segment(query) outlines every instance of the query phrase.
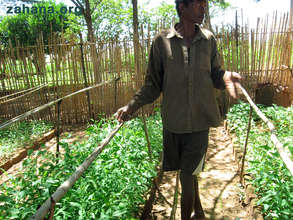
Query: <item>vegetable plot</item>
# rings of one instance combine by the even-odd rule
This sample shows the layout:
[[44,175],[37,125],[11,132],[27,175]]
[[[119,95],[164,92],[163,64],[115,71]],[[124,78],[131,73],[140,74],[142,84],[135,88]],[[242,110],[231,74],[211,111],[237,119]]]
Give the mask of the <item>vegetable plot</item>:
[[[77,181],[73,187],[60,202],[56,204],[54,219],[133,219],[139,215],[139,212],[146,198],[146,195],[151,185],[151,180],[156,174],[156,166],[158,163],[160,151],[162,150],[162,126],[159,112],[147,119],[147,123],[150,139],[153,151],[153,162],[150,164],[143,127],[143,123],[141,119],[135,119],[126,123],[119,131],[109,144],[89,168],[83,176]],[[1,194],[0,199],[0,219],[25,219],[34,214],[37,209],[56,189],[61,183],[65,181],[93,150],[118,123],[115,122],[103,120],[87,128],[90,137],[86,143],[71,145],[65,143],[61,143],[64,153],[61,159],[57,162],[54,155],[43,150],[36,153],[32,153],[29,158],[25,160],[22,170],[18,176],[11,177],[9,182],[2,184],[0,187]]]
[[17,124],[11,127],[1,130],[0,131],[0,156],[1,162],[0,164],[2,164],[13,155],[13,153],[19,149],[30,146],[34,141],[35,140],[40,137],[54,127],[50,124],[50,123],[42,121],[35,121],[25,122],[25,121]]
[[[258,117],[254,111],[251,126],[251,131],[249,136],[248,151],[248,171],[253,177],[252,183],[255,187],[255,191],[259,198],[258,204],[263,206],[262,210],[266,219],[293,219],[293,178],[281,159],[276,149],[270,140],[270,133],[268,128]],[[285,147],[288,148],[291,154],[290,157],[293,158],[293,108],[286,108],[278,106],[266,107],[259,105],[258,106],[261,110],[274,124],[276,128],[276,134]],[[239,145],[244,146],[249,113],[249,105],[245,103],[240,103],[232,107],[228,114],[228,122],[230,131],[236,134]]]

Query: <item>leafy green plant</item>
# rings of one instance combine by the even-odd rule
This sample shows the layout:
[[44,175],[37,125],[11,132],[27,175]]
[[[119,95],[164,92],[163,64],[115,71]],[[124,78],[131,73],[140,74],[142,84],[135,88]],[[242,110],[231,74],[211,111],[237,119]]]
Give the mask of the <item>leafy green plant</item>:
[[[280,157],[276,149],[270,140],[270,133],[267,127],[259,118],[255,113],[253,113],[252,128],[249,138],[248,149],[248,172],[254,177],[251,183],[255,186],[255,191],[259,198],[258,202],[263,208],[262,210],[266,219],[293,219],[293,178]],[[286,108],[274,105],[270,107],[259,105],[258,106],[261,110],[275,125],[278,138],[291,153],[290,157],[293,158],[293,108]],[[240,103],[232,107],[228,114],[228,121],[230,130],[236,134],[239,143],[243,145],[245,138],[249,112],[249,105],[245,103]]]
[[[119,131],[82,177],[77,181],[73,187],[60,202],[56,203],[54,219],[133,219],[138,215],[141,205],[144,203],[146,194],[151,185],[151,180],[156,174],[155,168],[158,164],[159,155],[162,149],[162,125],[159,112],[147,120],[148,129],[153,151],[153,163],[150,162],[147,150],[147,144],[145,139],[142,120],[135,119],[126,123]],[[56,160],[54,154],[42,150],[32,154],[29,158],[25,160],[21,173],[17,176],[11,176],[9,182],[5,183],[0,186],[1,197],[0,208],[0,219],[27,219],[30,215],[34,214],[36,210],[56,189],[59,185],[63,182],[74,172],[75,168],[81,164],[106,136],[108,132],[116,126],[117,122],[110,121],[103,119],[88,128],[89,138],[85,143],[72,145],[62,142],[61,145],[65,152],[61,159],[56,165]]]
[[29,146],[39,137],[50,130],[53,127],[51,123],[46,122],[42,121],[23,121],[11,127],[6,129],[0,130],[0,158],[5,162],[5,158],[9,158],[13,152],[17,150],[18,149]]

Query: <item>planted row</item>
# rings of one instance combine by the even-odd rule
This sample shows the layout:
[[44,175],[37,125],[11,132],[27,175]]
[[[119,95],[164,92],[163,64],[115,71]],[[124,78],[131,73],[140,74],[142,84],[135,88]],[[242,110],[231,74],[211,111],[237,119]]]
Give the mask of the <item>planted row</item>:
[[20,122],[15,125],[5,129],[0,130],[0,158],[2,162],[1,163],[5,161],[7,159],[17,150],[21,148],[26,147],[32,144],[34,140],[35,140],[53,128],[52,124],[44,121],[22,121],[24,122]]
[[[259,198],[258,204],[262,206],[263,213],[266,219],[293,219],[293,178],[280,157],[276,149],[270,139],[270,133],[265,123],[253,112],[251,131],[249,135],[248,152],[247,159],[249,168],[247,171],[254,177],[252,183]],[[274,124],[276,128],[276,134],[283,145],[289,150],[291,159],[293,159],[293,108],[286,108],[278,106],[266,107],[261,105],[257,105],[261,110]],[[245,103],[240,103],[232,107],[228,114],[228,120],[230,131],[236,134],[238,143],[243,146],[245,141],[249,112],[249,105]]]
[[[138,216],[145,199],[146,194],[151,185],[151,180],[156,174],[156,167],[158,163],[159,155],[162,149],[161,142],[162,126],[159,112],[147,119],[148,130],[153,151],[153,162],[150,163],[147,148],[147,144],[144,133],[142,120],[138,118],[126,123],[120,130],[81,178],[77,181],[73,187],[60,202],[56,204],[54,219],[132,219]],[[77,166],[81,164],[106,136],[108,132],[116,126],[117,122],[102,120],[88,128],[89,138],[86,142],[81,144],[69,145],[63,142],[61,145],[64,151],[62,159],[57,162],[55,156],[49,152],[43,150],[36,153],[32,153],[29,158],[25,160],[22,170],[18,176],[11,176],[10,181],[1,185],[0,189],[1,193],[0,200],[0,219],[25,219],[34,214],[38,207],[55,191],[57,187],[69,177],[74,171]]]

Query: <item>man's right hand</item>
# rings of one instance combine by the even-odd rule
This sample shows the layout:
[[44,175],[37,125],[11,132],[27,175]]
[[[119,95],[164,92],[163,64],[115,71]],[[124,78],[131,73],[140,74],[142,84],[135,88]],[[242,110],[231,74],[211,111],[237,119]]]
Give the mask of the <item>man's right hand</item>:
[[127,105],[123,107],[120,108],[120,110],[119,108],[115,114],[118,121],[121,123],[125,121],[126,121],[130,120],[131,116],[131,114],[130,109],[128,105]]

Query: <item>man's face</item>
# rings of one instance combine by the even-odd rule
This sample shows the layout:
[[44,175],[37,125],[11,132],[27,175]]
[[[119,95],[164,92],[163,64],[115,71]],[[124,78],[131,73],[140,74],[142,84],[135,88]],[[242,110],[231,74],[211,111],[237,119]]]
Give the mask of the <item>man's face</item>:
[[205,11],[207,6],[207,0],[194,0],[193,2],[189,3],[190,4],[186,7],[182,2],[180,7],[181,9],[181,17],[182,17],[187,20],[194,23],[201,24],[204,18]]

